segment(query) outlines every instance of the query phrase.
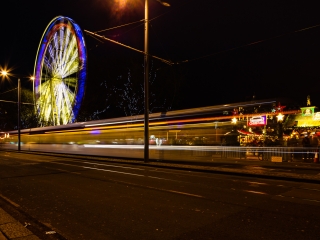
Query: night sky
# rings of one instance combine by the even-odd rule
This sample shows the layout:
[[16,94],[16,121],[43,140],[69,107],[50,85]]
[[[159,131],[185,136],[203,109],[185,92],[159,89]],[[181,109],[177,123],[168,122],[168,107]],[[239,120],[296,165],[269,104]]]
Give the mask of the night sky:
[[[267,1],[231,0],[227,1],[189,0],[168,0],[172,7],[164,7],[154,0],[150,0],[150,19],[155,18],[151,23],[150,32],[150,54],[170,60],[176,64],[169,66],[157,60],[151,60],[155,83],[151,90],[156,98],[161,99],[157,104],[166,99],[166,106],[172,109],[199,107],[250,100],[254,94],[259,99],[278,97],[289,97],[305,106],[307,95],[311,95],[311,104],[320,106],[319,92],[320,88],[320,16],[317,1]],[[70,17],[79,24],[82,30],[97,31],[144,19],[144,0],[125,1],[113,0],[76,0],[30,1],[7,1],[1,3],[0,66],[12,68],[15,74],[32,75],[38,46],[42,35],[49,22],[56,16],[61,15]],[[88,78],[85,100],[87,107],[93,104],[92,108],[103,109],[107,104],[110,111],[116,111],[117,99],[105,99],[115,86],[120,84],[118,76],[125,77],[129,69],[137,77],[136,84],[143,83],[143,55],[108,42],[103,43],[87,35],[85,36],[88,52]],[[136,48],[143,50],[144,27],[140,22],[129,26],[102,32],[100,34]],[[8,89],[8,83],[2,81],[0,91]],[[102,91],[102,81],[108,86],[108,93]],[[106,116],[122,115],[121,111]]]

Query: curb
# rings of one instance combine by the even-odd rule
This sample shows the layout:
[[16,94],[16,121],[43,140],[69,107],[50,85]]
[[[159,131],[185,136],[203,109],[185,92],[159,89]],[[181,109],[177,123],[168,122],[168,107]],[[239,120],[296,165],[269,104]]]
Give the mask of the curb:
[[0,209],[0,240],[18,239],[21,240],[41,240],[29,230],[27,229],[28,223],[24,226],[5,211],[1,208]]

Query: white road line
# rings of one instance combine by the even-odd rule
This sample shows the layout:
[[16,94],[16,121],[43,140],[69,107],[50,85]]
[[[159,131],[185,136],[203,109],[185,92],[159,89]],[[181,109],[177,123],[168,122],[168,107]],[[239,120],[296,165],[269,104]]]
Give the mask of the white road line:
[[99,165],[103,166],[114,167],[128,169],[141,170],[145,170],[140,168],[126,167],[121,166],[106,164],[95,163],[89,162],[82,162],[81,160],[81,163],[85,163],[93,165]]
[[203,196],[199,195],[192,194],[184,192],[177,191],[171,190],[164,190],[166,191],[180,194],[190,196],[201,198],[205,198]]
[[4,199],[14,206],[18,208],[19,206],[20,208],[20,205],[12,201],[6,197],[1,194],[0,193],[0,197]]
[[252,184],[265,185],[269,185],[266,183],[256,182],[252,182],[248,181],[248,183]]
[[[123,174],[136,176],[141,177],[146,177],[159,179],[166,180],[170,180],[168,179],[160,178],[149,176],[142,175],[138,174],[134,174],[122,172],[109,170],[96,168],[82,166],[69,164],[63,163],[53,162],[51,163],[65,165],[69,166],[73,166],[82,168],[95,170],[108,172],[117,173]],[[204,198],[203,196],[189,193],[172,190],[171,190],[156,188],[148,186],[143,186],[152,189],[164,191],[171,192],[173,193],[185,195],[194,197],[203,198]],[[130,184],[135,185],[137,184],[134,184],[130,183]]]
[[125,172],[115,171],[103,169],[95,168],[82,166],[69,164],[63,163],[53,162],[51,163],[64,165],[77,167],[82,168],[95,170],[109,172],[118,173],[123,174],[136,176],[145,177],[144,175],[136,174],[127,173]]
[[244,191],[246,192],[258,194],[265,195],[269,195],[266,193],[257,191],[245,190]]

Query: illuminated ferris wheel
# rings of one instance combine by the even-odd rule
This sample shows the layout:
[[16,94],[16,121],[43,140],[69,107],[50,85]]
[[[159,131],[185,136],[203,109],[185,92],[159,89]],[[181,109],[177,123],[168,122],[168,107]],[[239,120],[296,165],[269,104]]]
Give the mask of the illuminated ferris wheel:
[[39,45],[35,64],[34,73],[35,78],[33,87],[35,105],[39,120],[40,126],[51,125],[60,125],[74,122],[79,111],[81,102],[83,98],[86,78],[86,48],[83,34],[79,26],[70,18],[62,16],[58,16],[51,21],[45,30]]

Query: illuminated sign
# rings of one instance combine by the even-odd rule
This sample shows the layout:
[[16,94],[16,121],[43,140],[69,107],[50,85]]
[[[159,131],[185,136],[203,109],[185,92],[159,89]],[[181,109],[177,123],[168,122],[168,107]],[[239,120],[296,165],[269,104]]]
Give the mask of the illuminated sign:
[[314,112],[314,108],[316,107],[303,107],[302,109],[301,107],[302,116],[313,116]]
[[248,122],[248,126],[254,126],[252,127],[259,126],[265,126],[267,122],[265,114],[264,116],[257,116],[250,118]]

